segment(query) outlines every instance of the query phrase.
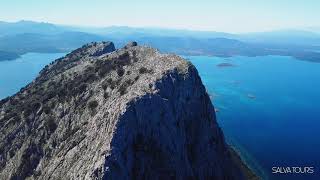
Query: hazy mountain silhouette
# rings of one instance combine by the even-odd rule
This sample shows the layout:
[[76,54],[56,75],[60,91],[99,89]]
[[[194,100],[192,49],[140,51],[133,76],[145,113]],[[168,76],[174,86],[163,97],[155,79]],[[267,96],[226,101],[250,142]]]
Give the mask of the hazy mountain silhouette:
[[29,52],[68,52],[77,47],[93,41],[114,41],[119,46],[123,46],[126,42],[134,40],[142,44],[151,45],[164,52],[176,53],[184,55],[196,55],[219,56],[225,57],[238,55],[247,56],[274,55],[279,55],[292,56],[304,60],[320,62],[320,36],[318,33],[301,30],[286,30],[266,32],[239,34],[234,34],[219,32],[182,30],[158,28],[135,28],[123,26],[116,26],[96,28],[92,27],[79,27],[36,22],[30,21],[20,21],[14,23],[0,22],[0,60],[7,60]]

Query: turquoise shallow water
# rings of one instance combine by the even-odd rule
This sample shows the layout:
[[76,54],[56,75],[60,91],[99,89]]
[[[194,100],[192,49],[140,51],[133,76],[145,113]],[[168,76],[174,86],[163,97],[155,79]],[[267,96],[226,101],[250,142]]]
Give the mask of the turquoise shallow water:
[[[227,58],[192,56],[187,58],[196,66],[205,85],[213,100],[214,105],[219,111],[217,115],[219,123],[222,128],[229,143],[237,148],[253,169],[266,178],[273,179],[320,179],[320,142],[319,138],[320,134],[320,64],[297,60],[293,58],[280,56],[246,57],[235,57]],[[271,168],[277,166],[313,166],[315,171],[313,174],[272,174]],[[228,67],[217,67],[221,63],[229,63],[235,65]]]
[[53,53],[49,54],[45,53],[29,53],[22,56],[18,59],[10,61],[0,61],[0,99],[4,98],[17,92],[23,87],[29,83],[37,76],[39,72],[43,67],[51,62],[56,59],[65,55],[64,53]]

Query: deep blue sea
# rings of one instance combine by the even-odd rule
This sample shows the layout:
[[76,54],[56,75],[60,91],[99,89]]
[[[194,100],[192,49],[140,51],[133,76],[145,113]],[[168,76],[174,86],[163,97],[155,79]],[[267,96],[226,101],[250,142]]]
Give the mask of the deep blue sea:
[[[187,58],[196,66],[217,110],[218,121],[225,134],[227,141],[239,151],[241,155],[253,169],[265,178],[274,179],[320,179],[320,64],[297,60],[293,58],[280,56],[245,57],[217,58],[219,57],[189,56]],[[29,53],[16,60],[0,62],[0,99],[14,94],[33,80],[41,69],[55,59],[64,56],[64,54],[49,54]],[[272,174],[271,167],[286,167],[290,166],[313,166],[315,173],[311,175],[291,174]],[[221,63],[228,63],[234,66],[221,67],[216,66]]]
[[[222,128],[229,143],[239,150],[242,156],[255,171],[265,178],[274,179],[288,179],[292,180],[297,179],[320,179],[320,63],[315,63],[298,60],[291,57],[277,56],[249,57],[236,57],[224,58],[195,56],[197,57],[186,57],[196,66],[205,85],[213,101],[213,103],[218,110],[217,115],[219,124]],[[287,167],[290,166],[310,166],[314,167],[314,173],[310,175],[296,174],[272,174],[272,167]],[[234,65],[221,67],[216,66],[221,63],[228,63]]]

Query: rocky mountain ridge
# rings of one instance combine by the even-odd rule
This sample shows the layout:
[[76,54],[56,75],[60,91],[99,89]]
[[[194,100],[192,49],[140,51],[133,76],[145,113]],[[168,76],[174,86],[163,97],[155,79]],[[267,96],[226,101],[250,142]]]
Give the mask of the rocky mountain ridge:
[[180,57],[175,55],[162,54],[153,48],[138,46],[134,41],[121,49],[116,50],[111,42],[88,44],[55,61],[43,69],[35,80],[13,96],[0,101],[0,179],[246,179],[245,175],[237,163],[233,159],[216,120],[213,106],[195,67]]

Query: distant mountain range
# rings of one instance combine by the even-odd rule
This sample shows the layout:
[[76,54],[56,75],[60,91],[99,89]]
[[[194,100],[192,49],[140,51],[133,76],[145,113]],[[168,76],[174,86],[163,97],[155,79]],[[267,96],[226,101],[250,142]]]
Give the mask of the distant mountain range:
[[14,59],[25,53],[32,52],[54,53],[57,52],[68,52],[86,43],[94,41],[114,41],[118,47],[123,46],[126,42],[134,40],[141,44],[153,46],[164,52],[169,52],[184,55],[201,55],[227,57],[236,55],[247,56],[274,55],[279,55],[292,56],[304,60],[320,62],[320,34],[314,31],[296,30],[284,30],[280,31],[238,34],[233,34],[220,32],[202,31],[181,30],[157,28],[142,28],[122,27],[116,26],[100,28],[88,27],[82,27],[59,25],[29,21],[12,22],[0,22],[0,60],[9,60]]

